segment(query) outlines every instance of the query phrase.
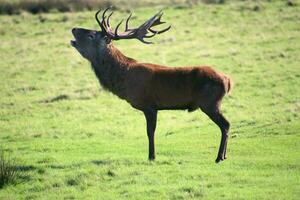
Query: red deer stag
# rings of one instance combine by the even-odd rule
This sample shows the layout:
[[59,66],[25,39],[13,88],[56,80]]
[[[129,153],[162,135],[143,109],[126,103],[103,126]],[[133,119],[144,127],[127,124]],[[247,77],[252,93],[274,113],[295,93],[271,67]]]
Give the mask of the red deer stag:
[[231,79],[223,74],[218,72],[207,66],[183,67],[167,67],[159,65],[146,63],[140,63],[133,59],[125,56],[112,44],[112,40],[131,39],[135,38],[146,44],[152,43],[144,40],[169,30],[170,26],[160,31],[154,30],[153,27],[165,23],[161,21],[163,13],[160,11],[137,28],[129,28],[128,25],[131,15],[127,18],[125,26],[125,31],[120,34],[118,30],[122,22],[118,23],[114,31],[110,26],[109,20],[113,13],[106,15],[108,8],[103,12],[101,21],[99,20],[98,15],[100,11],[96,12],[95,17],[102,31],[91,30],[80,28],[73,28],[72,33],[75,39],[71,41],[71,45],[85,58],[90,61],[92,67],[100,83],[103,87],[119,97],[125,100],[134,108],[143,112],[145,116],[147,125],[147,132],[149,143],[149,160],[155,160],[154,132],[156,128],[157,116],[158,110],[187,110],[191,112],[199,108],[208,115],[213,122],[218,125],[221,130],[221,140],[217,157],[216,163],[226,159],[226,152],[229,128],[230,124],[221,113],[220,108],[221,101],[224,95],[229,92],[232,84]]

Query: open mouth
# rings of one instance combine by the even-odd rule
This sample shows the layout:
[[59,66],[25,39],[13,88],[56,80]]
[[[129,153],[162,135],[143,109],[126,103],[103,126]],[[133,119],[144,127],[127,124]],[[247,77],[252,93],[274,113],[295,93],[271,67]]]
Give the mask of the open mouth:
[[76,45],[76,40],[75,31],[78,29],[74,28],[73,28],[71,32],[74,37],[74,38],[75,39],[70,41],[71,46],[75,47]]
[[76,45],[76,40],[71,40],[70,43],[74,48]]

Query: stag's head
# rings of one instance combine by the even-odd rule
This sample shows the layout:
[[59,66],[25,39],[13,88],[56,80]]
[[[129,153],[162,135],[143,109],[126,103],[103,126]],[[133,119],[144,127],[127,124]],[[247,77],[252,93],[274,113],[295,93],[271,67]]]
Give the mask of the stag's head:
[[77,49],[82,56],[89,60],[91,60],[106,50],[108,44],[110,44],[112,40],[129,39],[137,39],[146,44],[150,44],[153,43],[143,40],[146,38],[150,38],[158,34],[168,31],[171,27],[171,26],[159,31],[153,29],[153,27],[162,24],[166,22],[160,21],[163,13],[160,11],[137,28],[129,28],[128,24],[132,15],[131,13],[127,19],[126,18],[125,31],[120,34],[118,30],[123,21],[124,20],[120,21],[114,31],[110,26],[110,18],[114,12],[111,12],[107,17],[106,13],[110,9],[108,8],[103,12],[101,21],[98,17],[100,10],[95,13],[95,18],[99,25],[102,31],[91,30],[80,28],[73,28],[72,30],[75,40],[71,40],[71,45]]

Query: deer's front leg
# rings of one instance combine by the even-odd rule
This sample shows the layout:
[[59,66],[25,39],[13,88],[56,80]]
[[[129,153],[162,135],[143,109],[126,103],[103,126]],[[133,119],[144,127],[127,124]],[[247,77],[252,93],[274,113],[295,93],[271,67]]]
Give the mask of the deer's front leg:
[[147,125],[147,132],[149,143],[149,154],[148,159],[150,160],[154,160],[155,158],[155,152],[154,135],[156,127],[157,117],[157,110],[153,109],[146,109],[144,110],[143,111],[146,119]]

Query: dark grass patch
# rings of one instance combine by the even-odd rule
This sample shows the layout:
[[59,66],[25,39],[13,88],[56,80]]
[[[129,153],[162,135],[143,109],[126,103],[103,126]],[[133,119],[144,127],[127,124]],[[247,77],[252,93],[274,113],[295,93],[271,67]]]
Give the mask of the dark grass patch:
[[79,181],[77,179],[71,178],[72,179],[68,179],[66,182],[68,186],[75,186],[79,185]]
[[98,94],[87,95],[83,96],[85,95],[79,96],[73,96],[71,97],[70,95],[62,94],[61,95],[55,96],[55,97],[42,100],[38,101],[38,103],[45,103],[43,104],[53,103],[61,101],[74,100],[89,100],[98,96]]
[[199,198],[204,196],[204,195],[199,188],[197,189],[190,187],[183,187],[179,189],[180,193],[181,194],[185,194],[190,197],[195,198]]
[[109,165],[113,162],[110,160],[95,160],[91,161],[92,163],[99,166],[105,165]]
[[72,169],[76,168],[81,167],[82,164],[80,163],[73,163],[75,164],[63,165],[57,165],[53,164],[51,165],[47,165],[48,168],[55,169],[65,169],[69,168]]
[[38,171],[37,172],[40,174],[43,174],[47,171],[45,169],[41,168],[40,168],[36,170]]
[[49,100],[49,102],[54,102],[59,101],[71,99],[70,98],[68,95],[63,95],[65,94],[61,95],[60,95]]
[[16,182],[17,178],[19,175],[19,171],[16,166],[15,160],[14,160],[11,158],[1,150],[0,151],[0,188],[2,188],[6,185]]
[[107,175],[111,177],[115,177],[116,176],[115,172],[111,171],[113,170],[108,170]]
[[25,197],[25,200],[27,200],[38,199],[38,196],[33,194],[34,195],[29,195]]
[[59,183],[54,183],[53,182],[52,187],[57,188],[61,187],[61,184]]
[[295,0],[287,0],[287,3],[285,3],[289,6],[296,6],[297,5]]
[[100,8],[105,8],[110,6],[114,9],[127,11],[137,7],[147,7],[161,5],[172,5],[176,8],[181,9],[193,6],[198,4],[199,2],[211,4],[220,4],[225,2],[225,0],[201,0],[203,1],[195,0],[188,0],[190,1],[182,0],[177,0],[175,1],[171,0],[149,1],[133,0],[129,1],[125,0],[37,0],[33,0],[11,1],[5,0],[0,2],[0,14],[8,14],[6,15],[20,14],[23,10],[33,14],[55,12],[69,12],[89,10],[96,10]]
[[84,173],[79,173],[69,177],[66,180],[66,185],[69,186],[73,187],[80,186],[78,187],[82,190],[84,190],[86,185],[86,180],[90,179],[89,178],[88,174]]
[[52,98],[39,101],[39,103],[51,103],[59,101],[68,100],[70,99],[70,96],[63,94],[62,95],[58,95],[58,96]]
[[38,160],[37,163],[41,164],[45,164],[50,163],[55,161],[56,160],[51,157],[45,157],[45,158]]
[[226,0],[202,0],[203,3],[210,4],[222,4],[226,2]]
[[0,14],[18,14],[23,10],[27,11],[33,14],[41,13],[42,12],[47,13],[53,11],[65,12],[74,11],[90,10],[96,8],[107,7],[113,4],[109,1],[105,1],[87,0],[75,0],[77,1],[69,0],[38,0],[40,1],[32,0],[24,0],[22,1],[1,1],[0,4]]
[[169,136],[175,134],[174,132],[170,131],[166,133],[165,136]]
[[38,88],[33,86],[29,86],[27,87],[21,87],[16,89],[17,92],[27,93],[28,92],[38,90]]
[[32,165],[15,165],[17,166],[13,166],[14,170],[19,171],[24,171],[22,172],[37,170],[35,169],[37,168]]
[[34,138],[38,138],[42,137],[42,134],[35,134],[31,136]]
[[106,159],[108,160],[102,159],[104,160],[92,160],[91,163],[92,163],[99,166],[120,166],[118,165],[130,166],[138,164],[142,164],[142,165],[146,164],[144,162],[140,162],[126,159],[122,160],[112,160]]
[[69,168],[67,166],[63,165],[50,165],[47,167],[54,169],[64,169]]

